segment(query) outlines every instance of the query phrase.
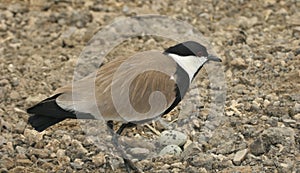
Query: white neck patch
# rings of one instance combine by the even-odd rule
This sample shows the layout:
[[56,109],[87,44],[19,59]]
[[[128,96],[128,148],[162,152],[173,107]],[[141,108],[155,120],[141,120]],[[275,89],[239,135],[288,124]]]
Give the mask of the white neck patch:
[[168,55],[174,59],[184,70],[188,73],[190,81],[191,82],[194,76],[194,75],[198,70],[207,60],[207,58],[205,57],[187,56],[181,56],[174,54],[170,53],[166,55]]

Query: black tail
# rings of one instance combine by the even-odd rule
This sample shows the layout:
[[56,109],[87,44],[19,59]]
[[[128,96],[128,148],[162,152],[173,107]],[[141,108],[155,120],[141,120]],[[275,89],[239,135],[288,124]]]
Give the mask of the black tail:
[[58,94],[54,96],[46,99],[42,101],[36,105],[28,109],[27,108],[27,113],[31,114],[33,115],[29,117],[28,122],[31,124],[33,128],[40,132],[53,125],[60,122],[67,118],[76,118],[76,115],[72,112],[67,111],[58,106],[55,100],[60,94]]
[[59,122],[64,120],[66,118],[54,118],[41,115],[37,114],[36,115],[30,116],[28,120],[28,121],[34,129],[40,132],[41,132],[47,128],[57,123],[59,123]]

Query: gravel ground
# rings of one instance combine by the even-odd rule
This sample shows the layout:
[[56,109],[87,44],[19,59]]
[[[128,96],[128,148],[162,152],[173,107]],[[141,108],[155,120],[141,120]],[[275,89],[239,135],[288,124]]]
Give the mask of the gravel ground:
[[[97,1],[69,0],[59,1],[43,0],[18,2],[2,0],[0,4],[0,156],[0,172],[113,172],[124,172],[122,161],[107,142],[111,136],[102,134],[102,148],[93,144],[91,137],[87,137],[77,120],[69,120],[58,124],[41,133],[34,131],[27,123],[28,116],[24,110],[50,95],[55,89],[72,81],[74,68],[81,51],[94,34],[117,17],[145,14],[161,14],[188,22],[204,34],[209,39],[218,55],[223,59],[222,66],[226,80],[226,99],[222,119],[214,128],[209,119],[214,113],[210,104],[213,97],[210,93],[215,87],[210,87],[206,71],[202,70],[197,78],[196,87],[199,87],[202,105],[193,113],[181,111],[187,117],[194,117],[184,126],[178,127],[174,130],[184,132],[178,134],[180,142],[176,141],[175,147],[180,146],[181,154],[164,155],[135,162],[145,172],[295,172],[300,172],[300,19],[300,0],[281,1],[277,0],[255,1],[239,0],[217,1],[211,0],[199,1],[195,0],[173,1],[152,1],[134,0],[127,3],[116,1]],[[118,55],[129,55],[138,51],[153,49],[162,49],[174,44],[175,41],[148,36],[129,39],[108,55],[108,60]],[[153,130],[146,126],[139,126],[125,131],[124,136],[131,137],[144,136],[150,139],[157,139],[165,127],[159,123],[152,123]],[[185,120],[177,116],[179,108],[163,118],[172,122],[175,116],[177,122]],[[146,150],[136,147],[129,151],[132,155],[148,154]],[[68,37],[63,33],[71,33]]]

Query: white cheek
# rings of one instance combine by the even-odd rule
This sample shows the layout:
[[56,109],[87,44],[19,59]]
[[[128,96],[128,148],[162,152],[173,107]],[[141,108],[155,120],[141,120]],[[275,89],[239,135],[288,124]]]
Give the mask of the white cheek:
[[190,83],[192,80],[194,75],[198,70],[207,60],[207,58],[205,57],[187,56],[185,56],[185,57],[174,54],[168,54],[188,73],[190,79]]

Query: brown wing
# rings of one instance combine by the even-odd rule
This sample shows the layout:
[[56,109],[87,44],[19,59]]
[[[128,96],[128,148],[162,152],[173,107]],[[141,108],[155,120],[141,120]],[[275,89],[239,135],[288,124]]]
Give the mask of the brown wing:
[[150,51],[137,54],[127,59],[124,58],[115,60],[105,65],[98,70],[97,74],[93,74],[73,84],[73,88],[69,86],[57,90],[56,93],[64,93],[57,98],[58,105],[65,109],[74,110],[85,113],[89,113],[99,119],[112,120],[134,122],[142,121],[148,119],[152,119],[162,114],[174,102],[176,95],[176,84],[174,80],[176,69],[176,64],[173,60],[159,52],[155,51]]

